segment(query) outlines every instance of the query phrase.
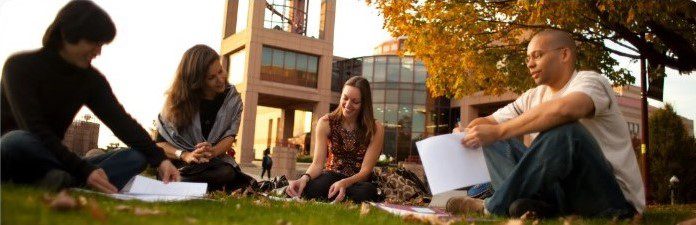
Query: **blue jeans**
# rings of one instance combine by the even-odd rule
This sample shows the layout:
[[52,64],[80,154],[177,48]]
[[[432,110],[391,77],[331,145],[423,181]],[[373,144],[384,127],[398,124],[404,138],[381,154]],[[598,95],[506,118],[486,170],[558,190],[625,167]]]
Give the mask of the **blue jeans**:
[[[37,137],[29,132],[21,130],[16,130],[7,133],[0,138],[0,146],[2,169],[1,173],[2,181],[11,181],[17,183],[31,184],[42,178],[51,170],[65,170],[64,166],[58,160],[49,149],[46,148]],[[125,149],[109,152],[105,154],[89,158],[85,158],[86,161],[103,169],[107,175],[111,183],[120,190],[131,178],[140,173],[146,168],[146,159],[144,155],[138,151]]]
[[611,165],[606,159],[596,141],[586,129],[578,123],[569,123],[543,132],[534,140],[529,148],[516,139],[496,142],[489,146],[484,147],[484,154],[491,178],[491,182],[495,193],[485,201],[486,208],[490,213],[500,215],[508,215],[510,205],[517,199],[532,199],[542,201],[554,206],[560,215],[575,214],[583,216],[616,217],[626,217],[635,214],[635,209],[625,198],[613,174]]

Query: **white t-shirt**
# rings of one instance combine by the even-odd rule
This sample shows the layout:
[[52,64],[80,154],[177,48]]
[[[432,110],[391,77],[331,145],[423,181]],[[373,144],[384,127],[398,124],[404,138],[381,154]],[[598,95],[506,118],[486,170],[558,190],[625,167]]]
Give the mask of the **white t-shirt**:
[[[613,172],[625,197],[636,209],[641,214],[645,208],[645,196],[643,183],[630,137],[628,127],[622,115],[612,88],[606,78],[593,71],[576,71],[566,85],[561,90],[554,94],[547,85],[540,85],[527,91],[513,102],[491,114],[498,123],[502,123],[518,116],[544,102],[558,98],[574,92],[585,93],[593,102],[595,110],[593,116],[578,120],[592,135],[597,141],[605,157],[610,163],[613,168]],[[531,134],[532,139],[536,138],[538,133]]]

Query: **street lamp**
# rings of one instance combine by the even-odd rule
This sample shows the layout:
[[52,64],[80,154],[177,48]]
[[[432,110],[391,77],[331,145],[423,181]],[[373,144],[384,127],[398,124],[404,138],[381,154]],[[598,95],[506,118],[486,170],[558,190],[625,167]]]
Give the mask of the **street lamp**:
[[676,187],[679,182],[679,179],[675,176],[677,175],[673,175],[669,180],[670,186],[669,184],[670,188],[671,206],[675,204],[675,193]]

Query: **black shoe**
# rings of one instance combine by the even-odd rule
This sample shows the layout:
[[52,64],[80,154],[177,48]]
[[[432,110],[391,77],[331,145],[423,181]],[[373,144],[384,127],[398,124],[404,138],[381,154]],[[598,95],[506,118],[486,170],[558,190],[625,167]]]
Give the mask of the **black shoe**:
[[547,203],[542,201],[530,199],[518,199],[511,204],[509,208],[509,213],[510,217],[517,218],[522,217],[525,213],[529,212],[531,213],[527,215],[537,218],[543,218],[550,217],[554,216],[557,212],[553,205]]
[[62,189],[67,188],[74,187],[76,182],[74,177],[65,171],[56,169],[53,169],[46,173],[44,177],[36,181],[35,184],[36,186],[52,191],[58,191]]

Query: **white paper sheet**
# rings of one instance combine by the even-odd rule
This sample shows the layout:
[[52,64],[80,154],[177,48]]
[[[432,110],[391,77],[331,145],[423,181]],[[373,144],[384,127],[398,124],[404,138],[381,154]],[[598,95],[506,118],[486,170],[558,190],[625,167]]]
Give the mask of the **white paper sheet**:
[[416,143],[417,148],[433,195],[456,189],[490,181],[488,170],[481,148],[475,149],[466,148],[460,143],[465,133],[454,133],[431,137],[423,140]]
[[202,199],[201,197],[195,196],[178,196],[156,195],[144,195],[122,194],[110,194],[106,196],[108,196],[116,199],[125,200],[138,200],[146,202],[179,201],[193,200],[198,199]]
[[[207,183],[177,182],[170,182],[166,184],[158,180],[139,175],[137,175],[129,181],[119,193],[115,194],[103,194],[116,199],[127,200],[138,200],[148,202],[173,201],[181,201],[197,199],[201,199],[206,195]],[[88,190],[80,190],[83,191],[92,192]]]
[[121,191],[122,194],[139,195],[148,195],[171,196],[185,196],[202,197],[206,195],[207,183],[177,182],[170,182],[166,184],[161,181],[139,175],[137,175],[127,183]]

